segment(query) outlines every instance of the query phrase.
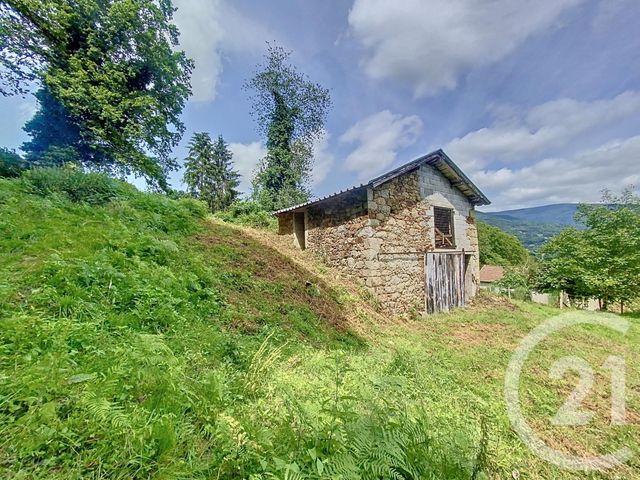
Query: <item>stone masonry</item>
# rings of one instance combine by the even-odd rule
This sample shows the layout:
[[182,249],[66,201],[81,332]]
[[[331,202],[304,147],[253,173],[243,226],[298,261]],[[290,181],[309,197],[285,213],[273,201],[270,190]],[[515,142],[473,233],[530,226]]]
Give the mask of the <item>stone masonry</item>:
[[[332,266],[362,282],[375,295],[384,311],[399,313],[425,310],[425,281],[424,262],[425,252],[434,250],[435,240],[433,221],[433,206],[446,207],[454,211],[455,252],[464,250],[467,255],[467,271],[465,285],[468,297],[475,294],[479,277],[478,245],[473,203],[433,166],[424,164],[418,168],[396,177],[376,187],[364,186],[333,197],[304,209],[306,236],[306,248],[318,253]],[[279,215],[279,234],[293,235],[293,211]]]

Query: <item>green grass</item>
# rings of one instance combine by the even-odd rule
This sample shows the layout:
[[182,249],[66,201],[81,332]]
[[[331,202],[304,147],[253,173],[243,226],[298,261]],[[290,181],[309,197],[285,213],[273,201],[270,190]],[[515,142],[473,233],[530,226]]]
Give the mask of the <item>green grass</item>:
[[[613,473],[586,475],[561,471],[532,455],[510,429],[501,395],[505,368],[519,339],[540,322],[559,312],[548,308],[492,302],[452,314],[380,325],[369,324],[369,331],[351,330],[349,319],[357,299],[328,284],[273,249],[246,236],[237,229],[208,221],[201,204],[123,189],[93,205],[73,201],[74,186],[35,191],[27,180],[0,180],[0,478],[289,478],[510,478],[515,469],[525,478],[630,478],[640,470],[638,439],[638,319],[624,339],[602,329],[582,328],[551,339],[529,361],[522,395],[525,409],[549,441],[565,450],[580,452],[628,444],[637,455],[631,464]],[[562,432],[545,427],[545,420],[556,411],[573,382],[549,380],[548,368],[560,355],[581,355],[598,367],[612,351],[627,358],[627,412],[635,424],[611,428],[601,416],[592,427]],[[606,412],[606,376],[599,375],[590,405]]]

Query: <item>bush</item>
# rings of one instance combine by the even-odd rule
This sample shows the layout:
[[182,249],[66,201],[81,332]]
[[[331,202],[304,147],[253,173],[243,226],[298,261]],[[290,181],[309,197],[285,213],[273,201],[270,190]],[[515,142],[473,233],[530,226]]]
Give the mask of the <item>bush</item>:
[[129,197],[126,184],[101,173],[87,173],[75,168],[60,168],[49,167],[33,169],[24,172],[22,176],[26,190],[30,193],[46,196],[56,193],[66,194],[73,202],[83,202],[94,205],[104,204],[119,197]]
[[220,219],[227,222],[237,224],[258,228],[269,229],[275,229],[277,224],[276,219],[258,203],[253,201],[236,201],[225,210],[217,213],[215,216]]
[[529,254],[518,238],[505,232],[499,228],[489,225],[479,220],[477,223],[480,254],[480,261],[482,265],[488,264],[490,265],[513,266],[526,264],[530,258]]
[[0,147],[0,177],[8,178],[19,177],[23,171],[27,169],[27,163],[16,153],[5,148]]

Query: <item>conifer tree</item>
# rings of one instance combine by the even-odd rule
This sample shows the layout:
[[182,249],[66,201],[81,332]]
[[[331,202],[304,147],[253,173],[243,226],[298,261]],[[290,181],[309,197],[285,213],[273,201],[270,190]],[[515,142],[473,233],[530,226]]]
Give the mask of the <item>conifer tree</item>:
[[233,170],[232,153],[221,135],[214,144],[207,132],[194,133],[189,145],[189,153],[185,161],[185,168],[184,181],[187,185],[190,194],[206,202],[212,212],[227,208],[238,196],[239,174]]

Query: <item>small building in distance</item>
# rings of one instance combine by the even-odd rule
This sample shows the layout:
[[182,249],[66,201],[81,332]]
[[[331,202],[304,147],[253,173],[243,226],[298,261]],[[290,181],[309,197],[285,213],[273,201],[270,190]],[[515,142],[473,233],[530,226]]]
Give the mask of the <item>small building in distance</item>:
[[491,289],[496,286],[494,284],[503,278],[505,273],[505,268],[501,266],[491,265],[483,265],[480,270],[480,287],[482,288]]
[[395,313],[414,311],[434,313],[465,305],[466,301],[475,295],[480,282],[480,270],[475,207],[491,203],[487,198],[442,150],[437,150],[362,184],[332,195],[275,212],[279,222],[279,234],[291,236],[295,245],[318,253],[332,266],[361,281],[376,297],[384,311]]

